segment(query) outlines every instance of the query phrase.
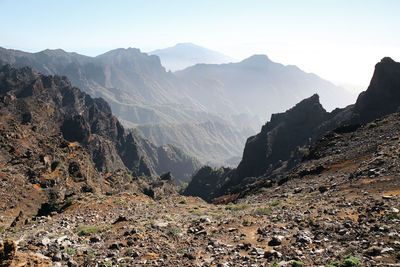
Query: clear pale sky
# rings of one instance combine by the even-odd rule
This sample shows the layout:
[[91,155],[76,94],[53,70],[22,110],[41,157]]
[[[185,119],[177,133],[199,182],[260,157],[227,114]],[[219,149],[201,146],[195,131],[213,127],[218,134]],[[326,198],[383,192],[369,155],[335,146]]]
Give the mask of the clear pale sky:
[[375,63],[385,56],[389,56],[400,62],[400,0],[394,0],[251,0],[145,0],[141,1],[69,0],[0,0],[0,47],[36,52],[48,48],[61,48],[67,51],[94,56],[112,49],[123,47],[135,47],[145,51],[171,46],[181,42],[191,42],[226,54],[239,60],[243,59],[253,54],[265,54],[277,62],[296,65],[306,71],[315,73],[334,82],[343,82],[358,85],[359,90],[364,90],[369,83]]

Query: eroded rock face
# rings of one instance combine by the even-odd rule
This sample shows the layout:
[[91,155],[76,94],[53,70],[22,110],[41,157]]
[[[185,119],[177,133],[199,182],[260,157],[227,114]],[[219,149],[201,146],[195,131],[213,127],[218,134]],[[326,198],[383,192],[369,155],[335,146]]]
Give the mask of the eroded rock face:
[[400,63],[393,61],[390,57],[386,57],[376,64],[375,70],[368,89],[360,94],[355,105],[354,111],[359,117],[361,123],[365,123],[397,111],[400,103]]
[[245,147],[242,160],[236,171],[238,177],[242,178],[246,177],[259,176],[263,174],[270,168],[276,168],[278,161],[285,161],[290,158],[292,152],[298,146],[303,146],[309,144],[314,136],[319,136],[316,132],[318,127],[321,123],[329,118],[329,113],[325,111],[319,101],[319,95],[315,95],[302,101],[292,108],[284,113],[273,114],[270,121],[263,126],[260,133],[248,139]]

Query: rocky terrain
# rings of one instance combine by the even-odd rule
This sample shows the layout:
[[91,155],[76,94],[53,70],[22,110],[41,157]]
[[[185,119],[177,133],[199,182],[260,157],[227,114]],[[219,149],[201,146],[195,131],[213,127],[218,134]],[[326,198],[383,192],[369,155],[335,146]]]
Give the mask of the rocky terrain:
[[173,265],[184,266],[397,266],[400,259],[399,198],[400,190],[399,163],[400,143],[400,114],[396,113],[349,131],[330,132],[312,146],[303,162],[289,173],[287,181],[281,185],[272,183],[233,203],[216,205],[207,203],[198,198],[180,196],[176,194],[154,200],[145,195],[126,192],[109,196],[89,193],[73,200],[69,207],[62,212],[27,219],[25,223],[2,229],[1,239],[14,241],[3,245],[11,248],[4,258],[16,264],[32,261],[41,262],[42,266],[133,266],[169,266]]

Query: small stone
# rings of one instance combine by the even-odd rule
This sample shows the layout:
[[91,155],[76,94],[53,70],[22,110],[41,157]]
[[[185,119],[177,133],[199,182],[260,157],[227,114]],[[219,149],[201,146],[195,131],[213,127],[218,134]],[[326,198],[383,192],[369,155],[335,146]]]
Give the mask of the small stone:
[[48,237],[44,237],[41,241],[40,244],[44,246],[48,246],[46,245],[50,244],[51,241],[50,240]]
[[282,254],[279,252],[275,250],[267,250],[266,252],[265,250],[264,257],[264,258],[269,259],[274,258],[278,259],[282,257]]
[[269,246],[278,246],[282,244],[282,241],[284,237],[283,236],[279,236],[279,235],[277,236],[273,236],[271,240],[268,243]]
[[91,244],[92,243],[95,243],[100,241],[100,238],[97,236],[92,236],[90,239]]
[[110,245],[109,248],[110,249],[115,249],[115,250],[119,249],[119,245],[116,243],[114,243]]
[[386,247],[382,249],[381,252],[382,254],[390,252],[393,252],[394,250],[395,249],[388,247]]
[[78,267],[79,266],[77,262],[71,259],[72,260],[69,260],[67,264],[68,266],[69,267]]
[[61,252],[58,252],[54,254],[52,258],[53,263],[54,262],[58,262],[62,261],[62,256]]
[[377,256],[381,254],[382,248],[375,246],[373,246],[369,248],[365,250],[364,249],[364,254],[371,256]]

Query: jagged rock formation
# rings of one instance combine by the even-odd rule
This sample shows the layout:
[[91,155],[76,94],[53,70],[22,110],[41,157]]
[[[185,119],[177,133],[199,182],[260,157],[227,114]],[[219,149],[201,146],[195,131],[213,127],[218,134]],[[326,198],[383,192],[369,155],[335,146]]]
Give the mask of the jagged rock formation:
[[184,194],[194,196],[201,196],[205,200],[209,202],[216,197],[219,196],[218,193],[221,187],[224,183],[226,178],[231,174],[232,169],[228,168],[221,168],[215,169],[209,166],[204,166],[196,172],[193,176],[192,180],[188,186],[185,190]]
[[[337,109],[329,113],[324,110],[319,102],[318,95],[314,95],[310,98],[304,100],[291,109],[284,113],[271,115],[271,121],[264,125],[260,133],[248,139],[244,151],[242,160],[238,166],[221,185],[217,186],[211,194],[217,196],[245,191],[246,186],[252,183],[264,186],[267,179],[278,180],[304,157],[313,157],[315,152],[311,150],[309,155],[305,155],[303,147],[307,147],[324,134],[335,129],[339,133],[351,131],[364,124],[385,115],[395,112],[400,106],[399,96],[400,88],[400,64],[389,58],[385,58],[377,64],[370,85],[366,91],[360,94],[355,104],[342,109]],[[207,199],[210,192],[204,191],[200,193],[196,191],[196,195]],[[192,194],[188,190],[186,194]],[[202,179],[208,180],[204,176]]]
[[291,157],[294,150],[298,147],[310,144],[314,137],[320,135],[316,131],[319,125],[330,117],[319,102],[319,96],[315,94],[309,98],[305,99],[289,110],[284,113],[273,114],[270,121],[263,126],[260,133],[252,137],[248,138],[243,154],[243,158],[236,170],[238,177],[246,177],[259,176],[266,173],[267,171],[276,169],[281,161],[285,161]]
[[385,57],[376,65],[374,74],[371,80],[371,82],[367,90],[361,93],[358,98],[353,111],[358,114],[360,122],[363,123],[373,120],[377,118],[397,111],[400,101],[400,63],[393,61],[390,57]]

